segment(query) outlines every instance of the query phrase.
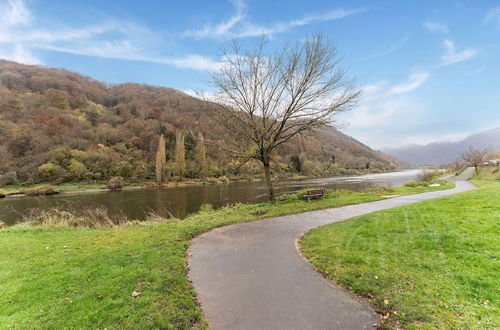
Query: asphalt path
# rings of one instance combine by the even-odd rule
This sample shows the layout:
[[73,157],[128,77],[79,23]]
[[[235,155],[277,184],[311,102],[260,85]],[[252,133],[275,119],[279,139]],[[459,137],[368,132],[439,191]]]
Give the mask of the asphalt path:
[[188,253],[189,276],[196,291],[205,317],[211,329],[360,329],[372,328],[379,322],[379,317],[367,302],[357,297],[318,274],[299,254],[296,247],[296,240],[303,233],[315,227],[369,213],[472,190],[475,186],[465,181],[457,181],[454,189],[445,190],[399,197],[373,202],[328,209],[231,225],[213,230],[194,239]]

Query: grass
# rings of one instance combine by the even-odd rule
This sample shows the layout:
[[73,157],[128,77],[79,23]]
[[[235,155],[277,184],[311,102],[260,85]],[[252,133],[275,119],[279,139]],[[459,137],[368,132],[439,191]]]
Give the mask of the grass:
[[[205,206],[202,212],[180,221],[174,220],[158,224],[128,226],[110,229],[68,228],[64,226],[40,227],[21,225],[0,230],[0,324],[6,328],[169,328],[177,329],[207,328],[196,302],[196,296],[187,278],[186,253],[191,238],[219,226],[294,213],[383,199],[382,195],[388,194],[388,189],[377,189],[366,192],[355,193],[346,191],[328,192],[324,200],[304,201],[298,197],[301,193],[283,197],[278,203],[241,204],[215,211]],[[439,187],[397,188],[391,189],[391,193],[400,194],[449,188],[451,184]],[[139,297],[132,298],[133,291],[141,292]]]
[[33,187],[31,188],[27,188],[23,190],[22,189],[22,193],[28,195],[28,196],[47,195],[51,195],[57,193],[51,186],[42,185],[40,186]]
[[386,325],[411,329],[416,328],[491,329],[500,327],[500,276],[500,181],[473,181],[480,187],[476,190],[456,195],[365,215],[344,222],[336,223],[317,228],[307,233],[301,243],[304,255],[325,275],[358,294],[368,298],[378,312],[382,313],[388,319]]
[[475,179],[484,180],[500,180],[500,166],[491,166],[489,167],[480,167],[478,168],[478,172],[474,177]]
[[[52,186],[55,190],[59,192],[64,191],[76,191],[92,189],[103,189],[107,188],[107,183],[79,182],[75,183],[71,182],[72,183],[64,183],[57,185]],[[24,190],[45,186],[45,184],[36,184],[34,185],[9,185],[2,188],[7,195],[23,193]]]

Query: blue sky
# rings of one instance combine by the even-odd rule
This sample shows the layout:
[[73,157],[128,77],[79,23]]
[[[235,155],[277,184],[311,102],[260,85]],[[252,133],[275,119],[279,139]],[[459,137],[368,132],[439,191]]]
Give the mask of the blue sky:
[[425,143],[442,139],[456,139],[479,130],[500,127],[500,1],[312,1],[295,0],[289,1],[241,0],[225,1],[189,1],[33,0],[0,0],[0,57],[24,63],[66,68],[109,83],[134,82],[173,87],[185,91],[206,90],[207,71],[217,70],[219,49],[237,36],[245,46],[251,46],[263,33],[274,48],[302,39],[308,34],[321,32],[338,47],[343,57],[343,64],[364,90],[364,99],[358,108],[338,118],[343,131],[375,148],[412,143]]

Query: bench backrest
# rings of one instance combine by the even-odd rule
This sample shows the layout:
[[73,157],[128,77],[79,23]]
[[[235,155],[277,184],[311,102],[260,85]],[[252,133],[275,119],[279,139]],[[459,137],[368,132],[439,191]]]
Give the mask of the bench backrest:
[[318,190],[311,190],[307,191],[307,195],[320,195],[324,194],[324,190],[320,189]]

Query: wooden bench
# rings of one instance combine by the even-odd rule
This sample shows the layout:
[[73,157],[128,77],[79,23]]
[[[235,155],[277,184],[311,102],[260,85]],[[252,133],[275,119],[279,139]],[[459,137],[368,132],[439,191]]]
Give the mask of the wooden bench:
[[319,198],[324,197],[325,193],[325,190],[323,189],[318,189],[316,190],[310,190],[306,192],[307,193],[302,196],[304,198],[302,199],[306,199],[310,200],[312,198]]

